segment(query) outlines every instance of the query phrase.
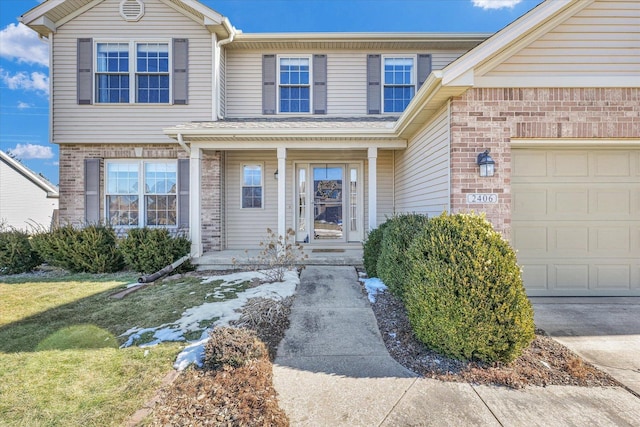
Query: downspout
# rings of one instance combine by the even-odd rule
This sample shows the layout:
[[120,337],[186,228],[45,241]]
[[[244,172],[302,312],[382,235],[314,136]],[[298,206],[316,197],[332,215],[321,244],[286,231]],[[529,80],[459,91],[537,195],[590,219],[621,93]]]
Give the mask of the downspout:
[[[227,29],[229,33],[229,37],[221,40],[217,42],[217,46],[218,52],[222,52],[221,47],[234,41],[236,33],[236,29],[230,24],[229,18],[224,18],[223,24]],[[219,85],[218,83],[217,110],[217,118],[220,120],[225,118],[221,113],[222,88],[222,84],[220,84],[220,66],[217,67]],[[217,59],[219,65],[221,63],[219,55]]]
[[179,144],[189,155],[191,154],[191,150],[186,144],[183,139],[183,137],[181,133],[178,133],[177,136],[177,140]]

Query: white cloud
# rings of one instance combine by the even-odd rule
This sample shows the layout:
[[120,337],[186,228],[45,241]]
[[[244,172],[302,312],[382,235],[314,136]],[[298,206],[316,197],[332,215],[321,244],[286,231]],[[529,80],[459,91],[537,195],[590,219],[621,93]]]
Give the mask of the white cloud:
[[475,7],[479,7],[485,10],[494,9],[508,8],[512,8],[523,0],[472,0],[472,2]]
[[8,71],[0,67],[0,79],[9,89],[16,90],[34,91],[45,95],[49,95],[49,78],[46,74],[39,72],[32,72],[29,74],[25,72],[19,72],[15,74],[12,74]]
[[48,44],[38,38],[37,33],[21,23],[17,24],[12,23],[0,31],[0,56],[11,60],[15,60],[19,63],[37,64],[48,67],[49,61]]
[[17,107],[20,110],[28,109],[32,107],[33,107],[33,105],[22,101],[19,101]]
[[39,145],[29,144],[17,144],[15,148],[9,150],[11,154],[21,159],[50,159],[54,157],[54,154],[51,147]]

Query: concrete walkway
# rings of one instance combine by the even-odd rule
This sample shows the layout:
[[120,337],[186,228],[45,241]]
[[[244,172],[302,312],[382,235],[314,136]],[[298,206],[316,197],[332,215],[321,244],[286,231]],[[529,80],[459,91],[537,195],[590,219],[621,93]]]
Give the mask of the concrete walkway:
[[279,395],[279,402],[290,418],[292,426],[416,426],[443,425],[530,426],[567,425],[640,426],[640,399],[622,388],[534,387],[516,391],[501,387],[479,386],[462,383],[450,383],[416,377],[390,357],[383,343],[368,301],[361,291],[354,268],[343,266],[309,266],[304,270],[290,318],[291,324],[279,348],[274,368],[274,383]]

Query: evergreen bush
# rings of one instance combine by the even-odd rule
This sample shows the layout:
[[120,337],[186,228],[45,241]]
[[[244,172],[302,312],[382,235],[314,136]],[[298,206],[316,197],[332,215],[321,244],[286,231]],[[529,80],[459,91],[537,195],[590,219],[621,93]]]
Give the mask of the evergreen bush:
[[42,263],[42,259],[32,247],[30,243],[30,237],[26,232],[11,228],[0,226],[0,275],[16,274],[29,272]]
[[390,221],[388,220],[369,232],[363,245],[363,262],[366,273],[370,277],[378,277],[377,266],[378,260],[380,253],[384,230]]
[[117,246],[117,240],[115,232],[111,227],[99,224],[94,224],[81,228],[76,228],[69,224],[56,228],[50,232],[42,232],[35,235],[32,240],[32,245],[43,259],[51,265],[63,268],[72,272],[103,273],[109,273],[119,271],[124,267],[123,258]]
[[443,215],[430,219],[422,233],[415,238],[407,253],[411,267],[409,285],[406,289],[405,302],[408,314],[415,336],[430,347],[447,355],[461,359],[474,359],[490,362],[509,362],[518,357],[534,338],[533,309],[526,295],[515,253],[509,245],[483,217],[465,214]]
[[[184,256],[190,253],[191,246],[190,242],[187,238],[180,236],[172,236],[168,230],[164,228],[145,228],[130,229],[125,238],[120,240],[119,246],[124,258],[125,262],[132,270],[145,274],[153,273],[174,262]],[[192,268],[191,264],[187,261],[178,269],[182,271]]]
[[418,234],[427,223],[428,219],[427,215],[417,214],[400,214],[392,218],[388,221],[388,225],[384,228],[380,251],[376,268],[378,276],[385,284],[388,288],[390,292],[400,299],[404,299],[404,291],[408,279],[407,274],[410,268],[407,261],[406,253],[416,235]]

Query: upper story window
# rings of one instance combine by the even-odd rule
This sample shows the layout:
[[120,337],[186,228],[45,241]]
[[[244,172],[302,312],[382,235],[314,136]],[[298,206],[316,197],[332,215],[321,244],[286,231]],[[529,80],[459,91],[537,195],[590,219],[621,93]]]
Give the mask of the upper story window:
[[311,109],[310,61],[310,57],[279,57],[279,111],[282,113],[309,113]]
[[396,112],[403,112],[415,94],[416,87],[415,68],[415,57],[386,57],[382,59],[384,64],[383,73],[383,104],[385,113]]
[[170,70],[169,43],[139,43],[135,42],[125,43],[97,42],[96,47],[96,66],[95,89],[96,103],[170,103]]

